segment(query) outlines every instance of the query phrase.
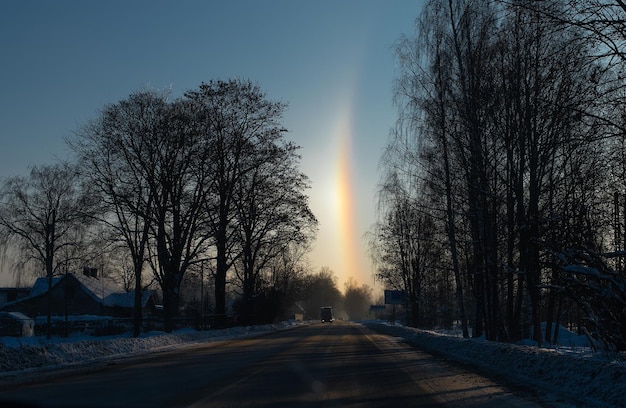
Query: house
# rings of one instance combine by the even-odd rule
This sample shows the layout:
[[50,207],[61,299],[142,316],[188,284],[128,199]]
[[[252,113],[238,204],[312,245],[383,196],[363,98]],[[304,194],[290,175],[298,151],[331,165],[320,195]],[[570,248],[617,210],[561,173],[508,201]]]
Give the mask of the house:
[[[3,311],[19,312],[32,317],[47,315],[49,301],[51,309],[51,315],[91,315],[121,317],[133,317],[134,292],[126,292],[114,279],[97,276],[93,269],[85,269],[83,274],[68,273],[60,276],[53,277],[51,283],[50,298],[48,292],[50,283],[47,277],[38,278],[30,291],[28,296],[8,303],[0,308]],[[145,290],[143,294],[142,309],[144,315],[155,313],[154,291]]]

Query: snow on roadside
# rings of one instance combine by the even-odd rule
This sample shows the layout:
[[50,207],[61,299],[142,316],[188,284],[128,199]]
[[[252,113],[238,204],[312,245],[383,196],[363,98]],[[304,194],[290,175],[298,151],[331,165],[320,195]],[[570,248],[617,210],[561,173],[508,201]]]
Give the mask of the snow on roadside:
[[404,338],[411,344],[428,352],[448,357],[486,370],[511,382],[534,386],[570,401],[575,401],[585,406],[626,407],[626,363],[615,356],[611,359],[607,354],[577,351],[572,353],[571,348],[540,348],[532,346],[507,344],[476,339],[470,339],[411,328],[377,323],[366,323],[369,328],[397,337]]
[[203,342],[226,340],[260,334],[290,328],[303,322],[288,321],[277,324],[241,327],[220,330],[198,331],[187,329],[170,334],[162,332],[151,332],[134,339],[128,335],[103,337],[77,336],[64,339],[58,338],[47,339],[38,337],[17,338],[5,337],[0,337],[0,381],[5,377],[71,365],[92,363],[101,360],[177,348]]

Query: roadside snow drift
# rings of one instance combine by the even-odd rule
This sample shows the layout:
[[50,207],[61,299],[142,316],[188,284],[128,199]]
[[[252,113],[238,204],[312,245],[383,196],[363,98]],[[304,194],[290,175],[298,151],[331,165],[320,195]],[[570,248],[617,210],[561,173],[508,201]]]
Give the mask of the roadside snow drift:
[[291,327],[302,322],[285,322],[280,324],[239,327],[221,330],[197,331],[190,329],[168,334],[161,332],[153,332],[134,338],[127,336],[94,337],[80,336],[63,339],[54,338],[49,341],[36,337],[20,338],[4,337],[0,338],[0,378],[10,376],[14,377],[24,372],[31,372],[44,369],[52,369],[62,366],[91,363],[104,359],[108,359],[178,348],[184,346],[204,342],[226,340],[261,334]]
[[510,382],[539,387],[549,393],[562,396],[565,400],[574,401],[581,406],[626,407],[626,363],[618,356],[611,356],[600,353],[594,353],[587,349],[567,347],[543,348],[494,342],[477,339],[468,339],[405,327],[383,324],[367,323],[368,327],[393,336],[402,338],[418,348],[434,354],[440,355],[478,367]]

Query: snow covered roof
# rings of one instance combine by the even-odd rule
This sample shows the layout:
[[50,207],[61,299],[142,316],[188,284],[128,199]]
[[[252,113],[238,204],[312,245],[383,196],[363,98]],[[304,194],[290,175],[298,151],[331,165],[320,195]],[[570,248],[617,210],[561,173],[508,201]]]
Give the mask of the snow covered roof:
[[[132,308],[134,305],[134,292],[121,292],[119,293],[110,293],[107,297],[103,299],[104,306],[112,307],[114,306],[128,308]],[[144,290],[142,294],[142,306],[145,306],[147,302],[154,292],[149,290]]]
[[[29,298],[36,297],[45,293],[48,291],[48,278],[44,277],[45,278],[38,278],[35,282],[30,292]],[[53,277],[51,286],[53,287],[56,286],[61,279],[61,277]]]
[[[96,302],[101,303],[107,307],[117,307],[132,308],[134,304],[134,292],[127,292],[113,279],[106,277],[93,277],[82,274],[77,274],[67,273],[69,274],[52,278],[52,288],[68,276],[71,276],[77,280],[86,293],[90,295]],[[42,277],[37,279],[30,293],[31,298],[45,294],[48,290],[48,277]],[[152,291],[144,291],[143,296],[142,303],[143,307],[153,293]]]
[[32,321],[33,319],[19,312],[3,311],[1,312],[0,313],[0,317],[6,317],[11,318],[18,321],[25,322]]
[[72,276],[77,279],[83,288],[97,301],[101,303],[105,303],[106,299],[111,297],[112,295],[120,293],[127,293],[117,282],[110,278],[104,277],[93,277],[82,274],[73,274]]

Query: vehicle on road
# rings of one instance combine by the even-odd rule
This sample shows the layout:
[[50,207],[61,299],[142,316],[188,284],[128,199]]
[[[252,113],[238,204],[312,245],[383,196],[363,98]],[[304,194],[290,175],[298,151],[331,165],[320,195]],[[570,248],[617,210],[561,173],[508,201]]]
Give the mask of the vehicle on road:
[[327,322],[331,323],[334,320],[333,315],[333,310],[331,306],[320,307],[320,313],[321,321],[322,323]]

